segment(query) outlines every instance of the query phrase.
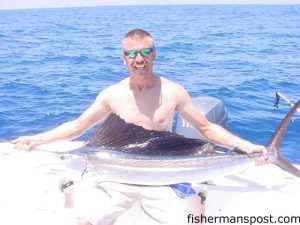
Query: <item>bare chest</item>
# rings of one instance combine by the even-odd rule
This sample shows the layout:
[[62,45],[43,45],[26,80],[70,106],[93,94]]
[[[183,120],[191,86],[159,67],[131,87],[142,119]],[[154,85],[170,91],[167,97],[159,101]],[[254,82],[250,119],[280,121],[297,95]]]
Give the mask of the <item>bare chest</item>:
[[118,115],[127,122],[144,127],[145,129],[154,130],[166,130],[170,131],[172,127],[174,110],[176,106],[174,102],[170,99],[162,95],[158,95],[138,96],[125,95],[120,98],[113,103],[112,111]]

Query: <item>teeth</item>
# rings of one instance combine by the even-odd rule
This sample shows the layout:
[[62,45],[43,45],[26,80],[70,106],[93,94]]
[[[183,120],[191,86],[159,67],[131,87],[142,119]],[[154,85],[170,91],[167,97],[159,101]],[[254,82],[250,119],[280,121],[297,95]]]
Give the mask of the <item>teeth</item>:
[[134,67],[138,68],[136,69],[141,69],[145,68],[145,65],[139,65]]

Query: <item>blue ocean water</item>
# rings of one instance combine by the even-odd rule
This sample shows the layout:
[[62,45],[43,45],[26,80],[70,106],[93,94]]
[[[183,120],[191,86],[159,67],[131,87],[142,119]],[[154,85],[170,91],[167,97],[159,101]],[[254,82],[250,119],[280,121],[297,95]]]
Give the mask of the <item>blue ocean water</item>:
[[[276,92],[281,92],[294,101],[300,99],[300,5],[171,5],[169,6],[124,6],[50,9],[14,10],[0,10],[0,139],[10,140],[21,135],[29,135],[50,129],[66,121],[76,118],[90,105],[101,90],[127,76],[127,71],[121,60],[121,39],[130,29],[139,28],[147,30],[153,35],[158,53],[154,68],[157,73],[182,84],[192,96],[205,95],[221,98],[229,112],[228,129],[235,134],[259,144],[267,144],[277,126],[290,108],[282,101],[278,110],[273,107]],[[300,118],[298,113],[289,128],[281,146],[283,156],[294,163],[300,163]],[[92,130],[80,138],[85,140]]]

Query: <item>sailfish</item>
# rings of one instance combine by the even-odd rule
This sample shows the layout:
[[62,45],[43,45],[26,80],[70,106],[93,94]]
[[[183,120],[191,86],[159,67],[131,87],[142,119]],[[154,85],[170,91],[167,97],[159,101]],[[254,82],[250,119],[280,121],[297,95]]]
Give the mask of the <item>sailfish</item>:
[[[147,130],[142,127],[127,123],[116,115],[111,114],[99,127],[86,143],[86,147],[81,149],[75,154],[83,154],[85,151],[86,159],[86,171],[98,181],[110,181],[122,183],[144,185],[167,185],[179,183],[199,183],[214,179],[217,176],[222,176],[231,174],[237,171],[241,171],[250,165],[254,165],[256,160],[262,156],[262,153],[245,154],[234,150],[233,151],[220,147],[199,139],[190,139],[174,133],[165,131],[155,131]],[[266,147],[268,151],[268,157],[267,161],[300,178],[300,170],[290,163],[281,157],[279,145],[293,115],[299,106],[300,99],[289,111],[278,127],[269,143]]]
[[[108,181],[129,184],[154,186],[159,185],[168,185],[184,183],[201,183],[209,180],[213,180],[217,177],[234,174],[242,171],[249,167],[254,165],[256,160],[262,156],[262,153],[256,153],[248,154],[238,151],[220,147],[204,140],[187,138],[172,132],[147,130],[140,126],[128,123],[123,120],[114,114],[110,114],[102,123],[82,147],[73,150],[61,151],[53,149],[47,150],[41,148],[33,150],[30,154],[32,156],[31,165],[33,168],[40,169],[49,173],[55,173],[75,182],[80,182],[88,180],[96,184],[101,182]],[[300,178],[300,170],[289,162],[281,157],[279,145],[293,115],[300,105],[300,99],[289,111],[280,124],[266,147],[268,151],[268,157],[266,161],[275,165],[295,176]]]

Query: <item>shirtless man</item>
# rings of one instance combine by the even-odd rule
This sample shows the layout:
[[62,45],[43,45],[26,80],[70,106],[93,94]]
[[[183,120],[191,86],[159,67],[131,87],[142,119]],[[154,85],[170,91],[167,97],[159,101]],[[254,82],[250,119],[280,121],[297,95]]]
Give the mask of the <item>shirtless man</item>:
[[[165,131],[170,131],[171,129],[174,111],[178,111],[184,119],[209,140],[217,144],[231,149],[238,148],[246,153],[261,152],[266,153],[265,147],[253,144],[232,134],[220,126],[212,123],[207,120],[204,115],[195,108],[188,93],[182,86],[157,75],[153,71],[153,63],[156,57],[156,52],[153,39],[149,33],[140,29],[136,29],[127,33],[123,40],[123,62],[128,67],[129,77],[103,90],[98,96],[93,104],[78,118],[72,121],[67,122],[52,130],[32,136],[27,136],[21,137],[13,141],[16,148],[28,151],[39,145],[56,141],[67,140],[71,140],[81,135],[94,125],[98,123],[106,116],[111,113],[115,113],[127,122],[144,127],[145,129]],[[87,220],[85,224],[90,224]]]
[[154,74],[153,69],[153,63],[156,57],[156,52],[153,40],[150,34],[140,29],[136,29],[128,33],[123,40],[123,62],[128,68],[129,76],[120,82],[107,88],[100,93],[93,104],[78,118],[72,121],[67,122],[56,128],[50,131],[32,136],[27,136],[21,137],[13,141],[17,149],[26,150],[30,150],[39,145],[56,141],[67,140],[72,140],[86,132],[90,128],[101,121],[107,115],[112,112],[118,115],[127,122],[144,127],[145,129],[170,131],[171,129],[174,111],[178,111],[184,119],[208,139],[219,145],[233,149],[237,147],[241,150],[249,153],[266,151],[264,147],[260,145],[255,145],[247,141],[233,135],[223,128],[208,121],[202,113],[198,111],[192,103],[191,98],[185,89],[180,85]]

